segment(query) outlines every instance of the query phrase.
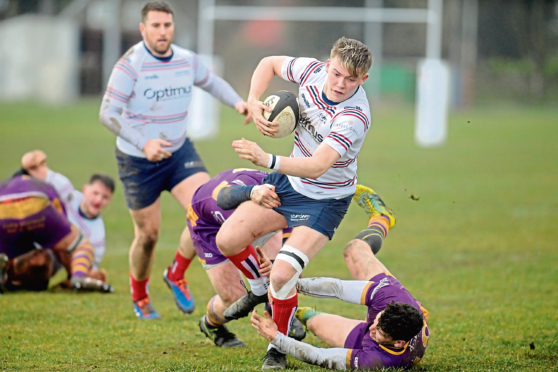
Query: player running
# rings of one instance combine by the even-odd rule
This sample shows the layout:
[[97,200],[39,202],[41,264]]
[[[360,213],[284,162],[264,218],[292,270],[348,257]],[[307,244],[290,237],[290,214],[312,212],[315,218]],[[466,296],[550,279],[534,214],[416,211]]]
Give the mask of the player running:
[[[169,191],[186,211],[196,189],[210,178],[205,166],[188,137],[186,128],[188,113],[194,87],[201,88],[241,114],[247,115],[247,105],[226,81],[211,72],[200,60],[197,54],[173,44],[174,28],[173,12],[169,5],[160,1],[152,1],[143,6],[139,27],[143,40],[129,49],[114,66],[100,109],[100,121],[117,136],[116,149],[119,176],[123,184],[126,201],[134,224],[134,237],[129,254],[130,278],[133,306],[136,316],[141,319],[151,319],[160,318],[149,299],[148,284],[161,222],[160,194],[164,191]],[[164,272],[164,279],[174,295],[177,307],[184,313],[191,313],[194,309],[194,301],[189,291],[184,275],[195,254],[187,227],[181,236],[174,261]]]
[[[275,186],[282,205],[271,210],[262,209],[253,202],[243,203],[224,224],[217,236],[217,245],[227,258],[239,268],[257,258],[245,248],[251,239],[288,226],[293,228],[292,234],[278,254],[270,275],[270,288],[274,320],[283,334],[287,334],[290,321],[298,304],[295,284],[303,269],[333,235],[346,212],[355,191],[358,154],[370,126],[369,104],[362,84],[366,81],[372,62],[372,55],[368,47],[359,41],[342,37],[334,43],[327,63],[311,58],[296,58],[284,56],[263,57],[253,73],[248,100],[249,110],[260,132],[266,136],[275,133],[274,124],[264,119],[262,112],[269,109],[259,99],[275,75],[299,85],[298,95],[301,114],[299,125],[295,133],[293,153],[288,157],[278,156],[264,152],[256,143],[242,139],[232,142],[235,151],[256,165],[276,169],[264,182]],[[248,276],[251,281],[251,292],[228,309],[224,316],[231,319],[246,315],[257,303],[266,300],[267,286],[264,280]],[[285,368],[286,358],[268,350],[262,369]]]

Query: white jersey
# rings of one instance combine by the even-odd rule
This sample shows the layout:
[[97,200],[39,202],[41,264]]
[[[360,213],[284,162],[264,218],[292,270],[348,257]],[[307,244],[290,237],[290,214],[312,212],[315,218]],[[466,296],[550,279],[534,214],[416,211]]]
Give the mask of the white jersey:
[[117,148],[128,155],[146,158],[142,150],[148,139],[162,139],[171,143],[171,147],[164,149],[173,152],[180,148],[187,136],[186,129],[188,110],[192,97],[193,86],[197,86],[207,91],[221,101],[232,107],[242,99],[229,84],[206,68],[195,53],[171,44],[173,54],[167,58],[159,58],[152,55],[143,42],[139,42],[128,50],[115,65],[109,80],[101,109],[101,122],[117,135]]
[[106,247],[105,242],[105,229],[103,220],[100,216],[90,219],[83,214],[80,209],[80,204],[83,198],[83,194],[75,189],[69,179],[62,174],[49,170],[45,181],[53,186],[59,194],[65,205],[68,220],[75,226],[89,239],[94,249],[94,256],[93,268],[97,270],[104,256]]
[[288,176],[291,185],[297,192],[313,199],[322,199],[329,198],[338,199],[349,196],[355,192],[357,177],[357,157],[371,124],[369,104],[363,88],[359,87],[353,96],[342,102],[336,103],[328,100],[323,91],[327,76],[324,63],[312,58],[287,58],[284,63],[281,72],[283,79],[299,84],[299,93],[300,121],[295,132],[294,145],[291,157],[311,157],[322,141],[339,153],[340,159],[320,177],[316,179]]

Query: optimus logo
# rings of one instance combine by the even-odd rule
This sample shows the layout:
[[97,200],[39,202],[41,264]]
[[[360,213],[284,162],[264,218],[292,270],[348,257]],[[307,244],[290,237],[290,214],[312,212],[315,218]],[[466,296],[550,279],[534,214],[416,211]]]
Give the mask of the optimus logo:
[[184,96],[191,92],[191,86],[185,86],[181,87],[176,87],[178,88],[170,87],[162,89],[153,89],[149,88],[144,91],[144,97],[150,100],[154,99],[157,101],[172,99]]

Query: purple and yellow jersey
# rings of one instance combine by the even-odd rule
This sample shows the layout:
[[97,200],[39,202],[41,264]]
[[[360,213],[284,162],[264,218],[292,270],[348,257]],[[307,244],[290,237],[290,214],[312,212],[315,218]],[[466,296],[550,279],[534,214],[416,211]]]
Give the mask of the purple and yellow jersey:
[[34,248],[36,242],[46,249],[50,248],[71,231],[71,225],[67,220],[65,208],[57,192],[51,185],[28,176],[18,176],[3,181],[0,185],[0,252],[5,253],[11,258],[18,256]]
[[[409,368],[418,363],[423,356],[428,342],[429,334],[427,323],[428,312],[410,294],[396,278],[386,273],[376,275],[370,279],[370,283],[362,292],[361,303],[368,306],[367,321],[359,325],[352,330],[345,341],[345,348],[350,349],[347,355],[347,367],[358,369],[371,369],[395,367],[404,368]],[[391,348],[379,344],[370,337],[369,328],[378,313],[385,309],[390,302],[399,302],[408,304],[416,308],[423,314],[424,322],[423,329],[402,348]]]
[[217,247],[215,241],[216,235],[220,227],[224,222],[235,210],[222,210],[217,204],[217,197],[220,190],[228,186],[235,185],[245,186],[252,185],[259,185],[268,174],[267,172],[249,169],[235,169],[222,172],[198,188],[194,194],[192,199],[192,203],[188,210],[187,216],[188,224],[196,252],[199,258],[206,267],[218,264],[226,260]]

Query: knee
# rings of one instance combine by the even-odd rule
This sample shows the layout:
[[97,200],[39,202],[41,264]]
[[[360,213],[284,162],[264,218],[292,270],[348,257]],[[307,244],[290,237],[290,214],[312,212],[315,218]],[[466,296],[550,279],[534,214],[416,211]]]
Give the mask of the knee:
[[233,286],[232,288],[228,288],[226,291],[222,291],[222,293],[219,293],[219,296],[223,302],[226,308],[246,294],[246,290],[242,287],[239,284],[238,288],[237,286]]
[[136,235],[135,239],[138,245],[145,251],[152,251],[154,248],[158,239],[159,233],[159,229],[155,228],[137,228],[136,231]]
[[224,227],[226,228],[221,228],[218,232],[216,236],[216,244],[220,251],[226,256],[232,256],[240,252],[241,248],[239,251],[238,247],[243,248],[247,245],[241,245],[237,244],[236,239],[237,236],[232,229]]

